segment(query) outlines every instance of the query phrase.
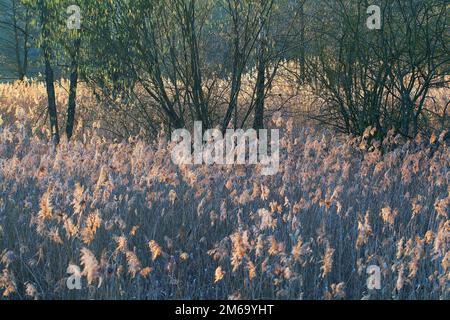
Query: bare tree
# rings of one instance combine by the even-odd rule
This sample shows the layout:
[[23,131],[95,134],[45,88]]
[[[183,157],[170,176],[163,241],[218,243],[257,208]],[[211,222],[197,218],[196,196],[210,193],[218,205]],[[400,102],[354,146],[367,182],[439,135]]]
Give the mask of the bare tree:
[[51,39],[50,30],[50,26],[49,9],[45,0],[39,0],[39,4],[38,8],[40,13],[40,19],[42,31],[42,41],[41,47],[43,52],[45,68],[45,80],[47,93],[48,103],[48,112],[50,123],[51,132],[52,140],[55,145],[60,143],[60,137],[57,114],[56,98],[55,94],[54,81],[54,73],[53,68],[51,64],[52,58],[50,43]]

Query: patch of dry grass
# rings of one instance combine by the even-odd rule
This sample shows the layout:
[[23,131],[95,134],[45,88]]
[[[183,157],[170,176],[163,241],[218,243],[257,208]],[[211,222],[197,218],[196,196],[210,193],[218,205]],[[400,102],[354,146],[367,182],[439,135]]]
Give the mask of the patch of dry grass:
[[[283,125],[279,174],[262,177],[259,166],[175,166],[170,159],[171,144],[163,140],[153,146],[137,139],[119,143],[109,142],[95,134],[77,138],[69,144],[63,142],[55,151],[48,143],[37,111],[43,102],[43,87],[23,88],[16,84],[9,88],[0,87],[3,123],[0,127],[0,274],[0,292],[6,299],[194,299],[238,298],[247,299],[359,299],[363,298],[412,299],[448,299],[450,274],[449,263],[450,219],[450,151],[442,136],[402,143],[399,138],[390,133],[382,144],[390,149],[367,145],[370,129],[364,138],[338,136],[311,128],[294,129],[291,123]],[[381,291],[369,291],[366,285],[368,265],[378,265],[382,271]],[[82,279],[82,289],[69,291],[66,285],[68,266],[72,271],[79,268]]]

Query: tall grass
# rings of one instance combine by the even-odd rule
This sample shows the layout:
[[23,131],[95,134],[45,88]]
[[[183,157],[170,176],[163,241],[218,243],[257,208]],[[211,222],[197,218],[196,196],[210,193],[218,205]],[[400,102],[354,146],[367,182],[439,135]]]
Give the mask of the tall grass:
[[[282,129],[280,172],[273,176],[261,176],[259,166],[175,166],[170,159],[171,144],[162,138],[157,145],[150,145],[136,138],[121,142],[111,142],[96,134],[80,134],[70,143],[63,142],[54,150],[36,119],[42,97],[42,86],[33,84],[19,92],[17,87],[0,88],[2,95],[0,137],[0,292],[6,299],[357,299],[448,299],[450,274],[450,219],[450,148],[443,135],[406,142],[391,132],[382,143],[370,141],[374,132],[369,128],[362,138],[338,135],[311,127],[294,128],[291,118],[275,121]],[[366,269],[370,264],[381,268],[381,290],[368,290]],[[69,290],[65,281],[78,270],[82,280],[82,290]],[[89,101],[90,97],[81,97],[81,101]]]

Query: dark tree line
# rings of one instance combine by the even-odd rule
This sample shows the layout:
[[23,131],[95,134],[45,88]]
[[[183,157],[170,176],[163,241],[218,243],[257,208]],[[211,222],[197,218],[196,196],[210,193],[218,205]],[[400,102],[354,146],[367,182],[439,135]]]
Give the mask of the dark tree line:
[[[29,69],[28,55],[31,48],[39,48],[48,98],[48,112],[53,140],[58,144],[60,135],[54,86],[55,70],[70,81],[65,130],[68,139],[72,137],[76,118],[77,84],[81,81],[92,87],[100,105],[108,112],[119,115],[106,125],[125,136],[142,130],[152,139],[163,129],[169,132],[174,128],[190,127],[194,121],[202,121],[204,128],[218,127],[224,131],[229,127],[240,128],[247,127],[264,128],[266,101],[274,78],[278,75],[284,61],[295,61],[297,65],[288,71],[297,77],[299,85],[308,85],[323,101],[309,117],[347,133],[362,134],[368,126],[377,128],[377,134],[383,136],[391,127],[406,137],[414,137],[417,133],[445,129],[448,125],[448,112],[446,107],[441,114],[434,114],[425,107],[431,89],[448,86],[449,61],[448,42],[448,6],[445,0],[380,0],[375,2],[364,0],[132,0],[95,1],[83,0],[75,1],[81,10],[82,22],[80,30],[69,30],[66,24],[68,17],[66,10],[73,2],[62,0],[1,0],[0,4],[8,14],[0,16],[0,29],[8,32],[7,40],[15,55],[16,78],[24,80]],[[372,3],[381,7],[381,30],[372,30],[367,27],[367,9]],[[245,80],[249,73],[253,75],[250,88]],[[440,127],[436,127],[435,119],[439,119]]]

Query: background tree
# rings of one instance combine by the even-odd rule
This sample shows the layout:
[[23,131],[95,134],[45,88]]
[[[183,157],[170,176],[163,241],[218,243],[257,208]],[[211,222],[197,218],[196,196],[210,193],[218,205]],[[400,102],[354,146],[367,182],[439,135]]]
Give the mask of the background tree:
[[23,6],[19,0],[2,0],[0,3],[0,8],[1,12],[0,17],[0,27],[1,33],[0,42],[2,55],[5,62],[2,64],[3,68],[0,67],[0,75],[9,71],[12,71],[16,75],[19,80],[23,80],[28,74],[29,60],[29,53],[32,39],[31,20],[30,10],[25,6]]

